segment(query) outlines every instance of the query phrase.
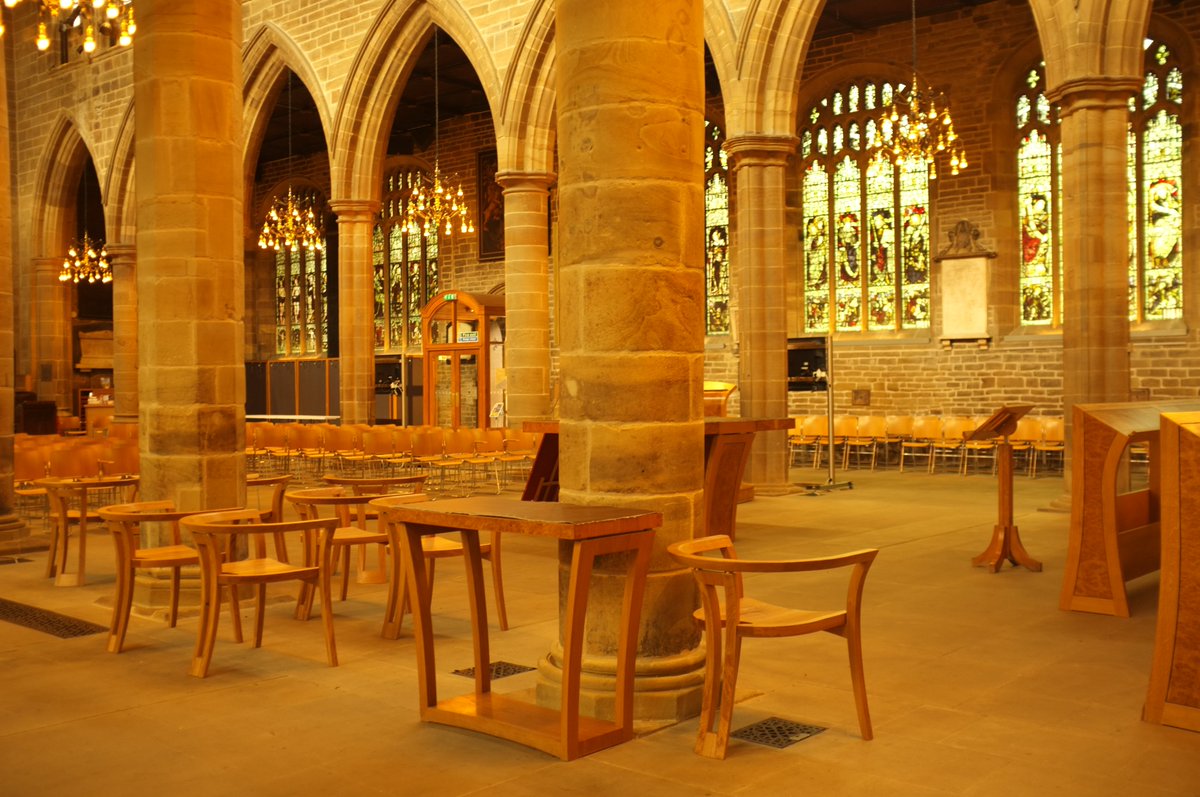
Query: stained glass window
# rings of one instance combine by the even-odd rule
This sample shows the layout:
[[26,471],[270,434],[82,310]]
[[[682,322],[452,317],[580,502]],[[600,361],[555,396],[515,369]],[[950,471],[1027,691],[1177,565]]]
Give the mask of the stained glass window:
[[1045,95],[1044,64],[1038,64],[1027,72],[1023,90],[1016,99],[1018,208],[1020,244],[1019,295],[1022,324],[1058,326],[1062,323],[1061,212],[1059,187],[1061,178],[1061,148],[1057,118]]
[[409,163],[388,169],[385,175],[382,210],[373,233],[374,334],[376,351],[400,352],[421,346],[421,310],[437,291],[439,286],[438,240],[436,234],[426,238],[418,232],[411,232],[405,227],[404,217],[412,190],[422,173]]
[[706,122],[705,173],[705,254],[706,330],[708,334],[725,334],[730,332],[729,215],[728,160],[723,148],[724,132],[716,123]]
[[1147,41],[1144,55],[1145,77],[1142,92],[1130,101],[1130,124],[1128,138],[1130,253],[1129,259],[1130,317],[1131,321],[1148,321],[1180,318],[1183,310],[1182,272],[1182,128],[1180,120],[1183,97],[1182,71],[1173,53],[1161,42]]
[[[294,356],[322,354],[328,350],[328,292],[325,250],[315,251],[300,248],[290,249],[284,248],[275,253],[276,337],[276,352],[281,355]],[[315,208],[324,209],[325,198],[316,189],[292,187],[297,199]]]
[[874,140],[877,100],[888,102],[899,85],[861,81],[836,90],[806,113],[808,127],[801,131],[802,185],[802,276],[805,331],[815,333],[916,329],[929,327],[930,243],[928,209],[928,174],[924,164],[909,164],[873,159],[870,147]]

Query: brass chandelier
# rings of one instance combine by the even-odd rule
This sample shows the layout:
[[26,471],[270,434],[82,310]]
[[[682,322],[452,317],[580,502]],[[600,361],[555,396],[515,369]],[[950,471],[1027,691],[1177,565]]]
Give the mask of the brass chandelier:
[[456,228],[463,234],[474,233],[475,229],[461,186],[443,186],[440,173],[440,127],[438,33],[435,27],[434,34],[435,163],[432,178],[428,183],[424,178],[417,178],[411,192],[405,212],[404,226],[409,235],[437,236],[440,232],[450,236]]
[[[266,215],[260,234],[259,246],[264,249],[271,249],[275,251],[303,249],[319,251],[324,249],[324,232],[322,220],[307,197],[297,196],[290,184],[285,198],[276,198]],[[289,167],[292,159],[292,72],[288,72],[287,112],[287,134]]]
[[83,218],[82,233],[79,239],[69,245],[67,255],[63,262],[59,277],[60,282],[110,283],[112,279],[112,272],[104,242],[100,239],[93,240],[88,233],[88,178],[86,173],[82,179],[83,199]]
[[[132,3],[121,0],[36,0],[39,13],[36,46],[41,51],[49,50],[51,42],[49,32],[52,26],[62,25],[82,27],[82,51],[90,55],[97,47],[96,35],[100,34],[114,36],[119,46],[129,46],[137,29]],[[23,0],[3,0],[5,7],[12,8],[20,4]],[[0,35],[4,34],[4,26],[0,22]]]
[[912,0],[912,56],[913,72],[910,86],[894,95],[890,104],[884,108],[876,126],[876,137],[872,146],[876,149],[878,158],[890,153],[896,161],[916,161],[928,164],[930,180],[937,178],[937,159],[944,154],[949,156],[951,174],[956,175],[968,166],[967,157],[955,132],[952,117],[944,98],[918,86],[917,75],[916,0]]

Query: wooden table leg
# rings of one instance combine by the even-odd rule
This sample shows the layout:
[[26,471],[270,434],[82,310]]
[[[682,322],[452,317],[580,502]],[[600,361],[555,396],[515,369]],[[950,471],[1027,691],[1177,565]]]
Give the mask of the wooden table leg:
[[473,639],[476,694],[480,695],[490,692],[490,658],[486,600],[483,577],[482,560],[478,531],[465,531],[460,533],[463,547],[467,581],[468,601],[470,608]]

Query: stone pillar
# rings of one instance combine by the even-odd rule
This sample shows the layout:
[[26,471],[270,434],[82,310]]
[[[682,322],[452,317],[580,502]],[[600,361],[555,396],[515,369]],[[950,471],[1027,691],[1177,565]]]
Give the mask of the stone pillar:
[[[563,502],[637,507],[662,512],[665,524],[657,532],[639,635],[634,713],[637,719],[678,719],[697,712],[704,667],[692,614],[696,601],[692,577],[663,553],[668,543],[692,537],[702,524],[704,426],[702,408],[704,322],[703,249],[703,20],[700,0],[670,0],[649,4],[634,0],[563,0],[556,5],[560,226],[559,250],[561,319],[560,498]],[[593,716],[611,717],[617,630],[624,568],[608,563],[595,571],[584,645],[582,706]],[[538,701],[557,706],[562,640],[540,666]],[[560,560],[560,578],[566,579],[566,563]]]
[[136,256],[136,248],[129,244],[112,244],[107,247],[113,273],[113,365],[114,423],[138,423],[138,324]]
[[240,506],[244,500],[244,337],[241,8],[239,0],[153,0],[139,5],[139,30],[133,65],[136,116],[138,297],[139,403],[142,418],[141,497],[145,500],[172,499],[182,509]]
[[[28,529],[25,523],[13,514],[15,502],[13,477],[14,469],[14,350],[15,339],[13,293],[13,255],[11,194],[7,191],[0,191],[0,552],[28,537]],[[0,185],[11,186],[7,90],[0,90]],[[0,86],[6,86],[7,63],[0,45]]]
[[[739,384],[741,417],[777,420],[788,416],[787,395],[786,219],[785,214],[786,166],[797,142],[791,137],[743,135],[728,138],[724,147],[731,158],[731,182],[735,192],[732,205],[736,210],[730,261],[737,267],[739,358]],[[788,463],[786,430],[757,433],[747,466],[746,479],[764,493],[788,492]]]
[[501,172],[496,178],[504,191],[506,336],[505,359],[507,412],[506,425],[518,429],[524,420],[549,418],[553,410],[550,399],[549,271],[548,226],[548,188],[555,176],[548,174]]
[[375,342],[373,316],[369,309],[374,307],[374,292],[372,250],[372,235],[380,207],[379,202],[360,200],[336,200],[329,204],[338,221],[339,363],[341,424],[372,423],[374,419]]
[[73,406],[71,394],[73,368],[72,359],[72,343],[73,331],[70,321],[68,291],[73,289],[70,284],[59,281],[63,257],[42,257],[33,261],[34,307],[34,371],[36,391],[40,400],[56,402],[60,414],[71,415]]
[[1047,95],[1060,106],[1062,147],[1063,211],[1064,326],[1063,330],[1064,412],[1069,425],[1075,403],[1129,401],[1130,389],[1128,298],[1128,200],[1127,153],[1128,97],[1140,87],[1140,81],[1098,79],[1064,85]]

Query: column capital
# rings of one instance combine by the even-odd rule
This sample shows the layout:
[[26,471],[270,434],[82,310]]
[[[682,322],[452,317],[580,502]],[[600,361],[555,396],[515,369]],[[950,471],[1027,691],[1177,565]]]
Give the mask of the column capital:
[[136,263],[136,245],[132,243],[119,242],[107,244],[106,249],[115,266],[119,260],[123,264],[132,265]]
[[382,203],[377,200],[345,199],[329,200],[329,207],[338,218],[338,222],[360,222],[368,219],[372,219],[379,213]]
[[727,137],[723,148],[733,160],[732,167],[751,166],[781,165],[795,152],[798,141],[797,137],[757,134],[746,134]]
[[1047,100],[1060,106],[1060,118],[1081,110],[1107,110],[1127,107],[1129,98],[1141,89],[1143,80],[1135,77],[1107,77],[1099,76],[1066,81],[1046,91]]
[[548,192],[549,186],[557,180],[557,175],[552,173],[538,172],[500,171],[495,176],[495,180],[502,188],[505,194],[512,192],[525,191]]

